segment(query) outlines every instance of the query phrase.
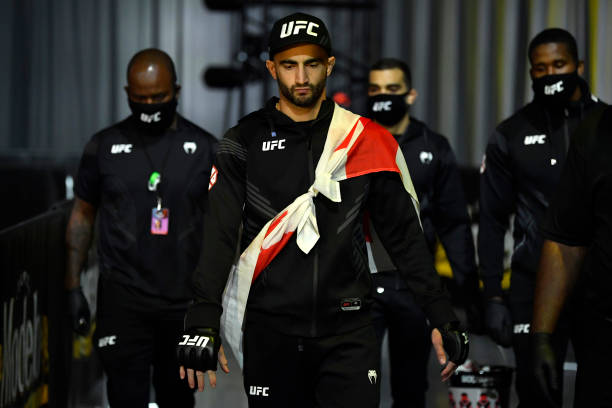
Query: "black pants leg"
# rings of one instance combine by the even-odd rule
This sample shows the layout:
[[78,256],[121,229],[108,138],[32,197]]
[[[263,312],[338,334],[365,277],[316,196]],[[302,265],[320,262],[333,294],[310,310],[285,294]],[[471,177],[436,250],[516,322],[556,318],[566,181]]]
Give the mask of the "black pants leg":
[[576,395],[574,407],[612,407],[612,375],[607,371],[612,364],[612,349],[611,345],[612,333],[612,319],[607,319],[601,316],[590,313],[585,313],[584,335],[582,339],[584,347],[581,351],[576,380]]
[[378,339],[381,343],[386,329],[388,331],[391,389],[394,408],[411,407],[425,407],[425,394],[428,387],[428,376],[427,369],[430,351],[432,347],[431,340],[431,330],[427,324],[426,317],[408,290],[398,290],[390,288],[384,288],[383,292],[375,291],[374,298],[373,317]]
[[153,378],[158,404],[162,407],[192,408],[194,404],[193,392],[178,376],[178,366],[175,355],[175,347],[182,332],[182,320],[185,310],[175,309],[169,312],[163,307],[157,307],[149,301],[138,297],[133,290],[101,278],[99,282],[96,332],[94,337],[95,345],[107,377],[107,391],[109,403],[112,408],[147,408],[150,400],[151,367],[154,367]]
[[179,311],[159,312],[155,327],[155,346],[153,358],[153,385],[155,390],[156,402],[160,408],[191,408],[195,405],[194,390],[190,389],[186,380],[181,380],[179,376],[179,366],[176,356],[175,349],[183,331],[183,320],[185,313],[184,309]]
[[[533,380],[531,368],[530,327],[533,314],[533,301],[523,301],[521,302],[510,302],[510,306],[513,322],[513,346],[516,362],[515,382],[520,408],[539,407],[544,406],[539,398],[538,391]],[[561,324],[558,329],[553,338],[553,346],[557,359],[557,375],[560,381],[560,393],[563,394],[563,367],[570,335],[568,324]]]
[[244,339],[244,385],[250,408],[284,408],[288,407],[305,408],[321,407],[326,408],[351,408],[355,407],[372,408],[378,407],[379,397],[379,356],[376,337],[373,328],[369,326],[339,335],[316,338],[304,338],[285,335],[253,323],[247,323]]

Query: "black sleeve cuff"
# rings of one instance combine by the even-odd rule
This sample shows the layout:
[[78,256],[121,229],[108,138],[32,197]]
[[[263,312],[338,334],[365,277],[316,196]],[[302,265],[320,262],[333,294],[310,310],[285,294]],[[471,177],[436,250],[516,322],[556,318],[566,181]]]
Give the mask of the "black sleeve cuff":
[[459,322],[459,320],[455,314],[452,308],[450,300],[448,297],[443,297],[431,302],[423,307],[425,313],[432,327],[442,327],[444,324],[452,322]]
[[189,330],[193,328],[211,328],[220,331],[220,319],[222,312],[222,307],[219,305],[201,302],[190,305],[184,319],[184,329]]

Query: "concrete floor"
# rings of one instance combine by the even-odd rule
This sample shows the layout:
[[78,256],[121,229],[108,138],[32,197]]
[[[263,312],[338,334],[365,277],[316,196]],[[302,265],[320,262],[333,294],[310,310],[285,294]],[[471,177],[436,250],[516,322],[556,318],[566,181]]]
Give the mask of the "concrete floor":
[[[247,400],[243,389],[241,373],[236,362],[231,355],[228,355],[230,362],[230,375],[219,372],[217,389],[208,388],[202,393],[196,393],[196,408],[247,408]],[[514,366],[514,356],[511,349],[498,346],[485,336],[472,335],[469,359],[481,364]],[[430,357],[429,370],[429,389],[427,393],[427,407],[436,408],[445,408],[449,407],[448,395],[449,391],[449,384],[440,382],[439,375],[439,366],[432,353]],[[107,407],[105,395],[105,388],[103,380],[99,380],[91,385],[89,396],[87,400],[71,401],[69,407],[96,408]],[[381,400],[380,408],[391,408],[390,387],[388,377],[389,359],[385,340],[383,347],[382,364]],[[569,361],[565,365],[564,387],[565,391],[563,404],[563,408],[570,408],[572,405],[574,390],[573,386],[575,377],[575,363]],[[518,403],[513,389],[510,396],[510,407],[515,407]],[[568,359],[574,359],[571,350],[568,354]],[[157,408],[156,404],[152,403],[149,408]]]
[[[219,376],[217,388],[213,390],[209,389],[196,396],[197,408],[221,407],[234,408],[247,408],[247,401],[242,384],[242,378],[235,361],[230,357],[230,369],[234,368],[230,374]],[[470,359],[481,364],[514,366],[514,356],[511,348],[503,348],[495,344],[486,336],[471,335]],[[427,393],[427,407],[438,408],[447,408],[449,404],[448,396],[449,384],[440,382],[439,375],[439,365],[431,353],[429,368],[429,389]],[[389,360],[385,341],[383,346],[382,365],[381,401],[380,408],[390,408],[392,402],[390,396],[390,387],[388,379]],[[573,386],[575,375],[575,365],[566,363],[564,382],[565,391],[563,407],[568,408],[572,406],[573,396]],[[509,406],[513,407],[517,405],[516,395],[512,389]]]

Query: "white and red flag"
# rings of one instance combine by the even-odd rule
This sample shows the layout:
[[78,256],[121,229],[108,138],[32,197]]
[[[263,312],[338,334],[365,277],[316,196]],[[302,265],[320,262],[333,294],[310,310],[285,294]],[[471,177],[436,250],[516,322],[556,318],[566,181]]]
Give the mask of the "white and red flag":
[[339,181],[374,172],[389,171],[399,173],[406,191],[410,194],[417,214],[419,214],[417,197],[402,152],[393,136],[383,128],[368,119],[352,113],[336,105],[333,114],[323,151],[315,171],[315,180],[312,186],[266,224],[240,257],[238,263],[230,273],[223,297],[223,313],[221,319],[221,334],[225,344],[229,344],[234,355],[242,366],[242,333],[243,319],[251,284],[294,235],[298,246],[307,255],[319,239],[319,235],[313,198],[320,194],[335,202],[341,202]]

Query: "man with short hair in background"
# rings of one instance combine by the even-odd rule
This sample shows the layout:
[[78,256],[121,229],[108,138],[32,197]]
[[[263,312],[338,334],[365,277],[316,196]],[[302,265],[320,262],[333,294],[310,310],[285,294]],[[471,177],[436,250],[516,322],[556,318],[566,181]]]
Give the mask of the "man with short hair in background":
[[202,243],[203,213],[207,196],[210,171],[217,141],[212,135],[176,113],[180,88],[172,59],[160,49],[145,49],[135,54],[128,64],[126,92],[132,115],[118,123],[95,134],[86,145],[80,162],[75,187],[75,201],[67,228],[67,264],[65,286],[68,291],[69,309],[74,330],[81,335],[88,333],[90,316],[88,305],[80,286],[80,274],[84,266],[97,218],[99,237],[97,245],[100,274],[98,284],[96,328],[93,340],[107,377],[107,395],[111,407],[147,407],[150,400],[151,378],[158,406],[188,408],[194,405],[193,392],[186,383],[170,373],[170,368],[176,367],[175,344],[182,331],[184,313],[193,294],[190,280]]
[[[370,67],[368,90],[368,115],[390,132],[397,141],[403,153],[419,199],[421,222],[429,251],[429,255],[432,259],[439,239],[444,248],[452,268],[454,278],[465,306],[478,305],[478,278],[470,219],[459,173],[453,152],[446,138],[430,129],[423,123],[410,115],[410,108],[419,95],[412,85],[410,68],[403,61],[392,58],[383,58]],[[384,333],[388,333],[391,392],[394,407],[424,407],[427,387],[427,368],[431,346],[429,326],[425,315],[384,248],[373,225],[369,220],[365,223],[369,263],[372,274],[375,302],[373,307],[374,323],[378,338],[382,344]]]
[[[579,60],[575,38],[568,32],[559,28],[549,28],[536,35],[530,43],[528,52],[534,99],[497,127],[489,139],[481,169],[480,196],[480,216],[478,248],[481,276],[483,281],[486,306],[485,323],[493,340],[504,346],[513,346],[516,359],[516,388],[521,406],[539,406],[534,383],[529,375],[530,367],[529,329],[532,318],[536,272],[543,240],[539,227],[559,180],[566,158],[570,135],[589,112],[601,104],[590,92],[588,85],[581,76],[584,70],[584,62]],[[558,362],[560,390],[563,364],[570,335],[578,360],[580,356],[579,316],[565,312],[553,340]],[[509,227],[509,217],[515,214],[513,231],[514,245],[511,261],[511,283],[508,296],[504,298],[501,286],[503,272],[504,236]]]

